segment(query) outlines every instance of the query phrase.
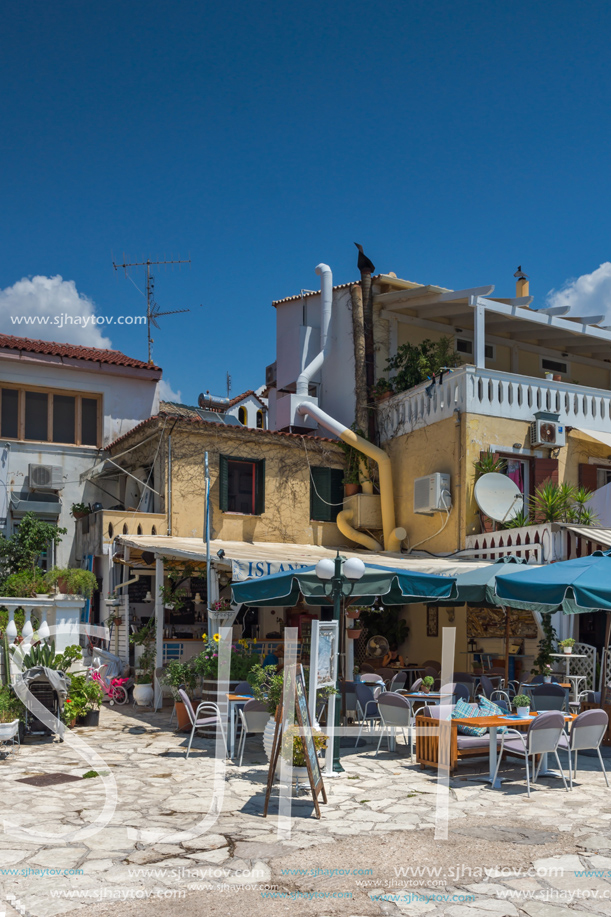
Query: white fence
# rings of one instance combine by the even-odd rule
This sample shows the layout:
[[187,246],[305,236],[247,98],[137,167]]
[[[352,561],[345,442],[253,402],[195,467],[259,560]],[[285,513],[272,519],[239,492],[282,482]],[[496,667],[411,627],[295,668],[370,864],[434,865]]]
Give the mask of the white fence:
[[491,370],[477,369],[470,364],[445,375],[442,384],[424,383],[408,391],[393,396],[378,407],[378,423],[382,442],[452,416],[455,409],[470,413],[532,422],[534,413],[541,410],[559,414],[559,423],[605,432],[611,432],[611,392],[568,383],[528,377]]

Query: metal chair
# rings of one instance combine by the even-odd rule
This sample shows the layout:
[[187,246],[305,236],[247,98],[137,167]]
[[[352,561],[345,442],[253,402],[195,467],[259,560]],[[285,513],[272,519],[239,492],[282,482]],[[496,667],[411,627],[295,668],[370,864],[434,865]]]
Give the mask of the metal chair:
[[237,684],[233,692],[236,696],[244,696],[253,697],[253,689],[251,685],[246,681],[242,681]]
[[[452,682],[440,687],[439,692],[442,696],[442,703],[447,703],[455,704],[458,699],[460,698],[468,702],[470,697],[470,691],[468,687],[461,683],[456,683]],[[448,695],[449,699],[444,696]]]
[[[413,715],[411,705],[407,699],[397,694],[387,692],[378,699],[378,708],[382,724],[382,728],[376,751],[377,756],[383,738],[386,734],[388,745],[388,750],[391,750],[390,744],[395,735],[395,730],[400,729],[410,752],[410,757],[413,757],[412,724]],[[408,730],[409,740],[405,734],[406,726]]]
[[[564,733],[560,739],[559,748],[567,751],[569,760],[569,779],[571,791],[573,784],[573,779],[577,774],[577,758],[579,750],[591,749],[596,750],[607,787],[610,787],[600,750],[600,746],[608,728],[609,717],[603,709],[595,709],[582,712],[573,722],[569,738]],[[574,775],[572,765],[572,751],[575,755],[574,764]]]
[[373,729],[374,724],[380,722],[381,719],[378,707],[378,702],[375,697],[372,688],[368,685],[356,682],[354,686],[357,704],[357,715],[361,722],[355,745],[357,747],[363,728],[366,723]]
[[191,733],[186,754],[186,758],[188,758],[193,738],[196,731],[207,726],[217,725],[220,729],[225,749],[225,755],[227,755],[227,742],[220,711],[217,704],[210,702],[203,702],[199,704],[196,711],[194,711],[190,699],[184,690],[179,689],[179,694],[188,714],[192,727]]
[[535,770],[535,755],[554,754],[567,792],[569,790],[558,755],[558,749],[564,729],[564,715],[558,711],[547,711],[533,719],[526,734],[514,729],[509,728],[501,734],[501,744],[497,761],[497,765],[492,783],[495,784],[502,757],[504,752],[524,758],[527,784],[527,793],[530,798],[530,782],[529,757],[532,757],[533,779],[533,785],[536,781],[543,758],[541,757]]
[[392,692],[396,691],[405,687],[407,680],[407,674],[404,670],[394,675],[389,685],[388,690]]
[[[438,677],[441,671],[441,664],[434,660],[426,660],[422,665],[425,671],[425,675],[429,675],[429,674],[433,677]],[[428,671],[429,668],[432,671]]]
[[559,685],[555,685],[551,683],[543,683],[536,686],[529,691],[533,710],[538,713],[546,711],[563,710],[568,711],[568,699],[569,691]]
[[422,686],[423,678],[417,678],[413,683],[410,689],[411,692],[416,692],[420,690]]
[[476,691],[476,696],[483,696],[496,703],[501,704],[509,708],[511,704],[511,701],[509,693],[495,686],[493,682],[488,676],[481,675]]
[[243,708],[239,708],[239,715],[242,727],[238,750],[239,754],[239,765],[241,768],[245,744],[247,737],[251,735],[262,735],[270,718],[270,714],[266,704],[262,701],[258,701],[254,700],[247,701]]
[[379,675],[375,673],[365,673],[361,675],[361,682],[367,684],[377,684],[384,685],[384,679]]

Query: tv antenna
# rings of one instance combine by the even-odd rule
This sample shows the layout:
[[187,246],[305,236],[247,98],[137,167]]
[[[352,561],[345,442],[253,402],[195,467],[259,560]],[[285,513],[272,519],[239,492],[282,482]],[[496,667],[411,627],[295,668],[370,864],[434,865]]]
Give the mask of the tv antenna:
[[229,399],[232,386],[232,380],[231,376],[227,370],[226,377],[227,399],[228,397]]
[[180,309],[161,312],[158,305],[154,299],[154,277],[150,270],[153,265],[191,264],[191,259],[171,259],[165,260],[135,262],[118,264],[113,260],[113,266],[116,272],[120,268],[124,269],[125,276],[128,277],[128,268],[142,266],[146,268],[146,292],[147,308],[146,312],[147,324],[148,362],[152,364],[152,345],[154,341],[151,335],[151,325],[158,329],[160,327],[157,322],[158,317],[189,312],[191,309]]

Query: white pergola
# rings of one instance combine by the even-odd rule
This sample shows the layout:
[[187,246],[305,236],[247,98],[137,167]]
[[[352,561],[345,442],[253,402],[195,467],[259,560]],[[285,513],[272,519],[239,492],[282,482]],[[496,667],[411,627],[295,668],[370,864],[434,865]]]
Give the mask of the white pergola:
[[[537,310],[530,309],[531,296],[512,298],[489,298],[494,289],[493,285],[454,291],[435,286],[416,286],[410,285],[410,289],[396,289],[374,295],[374,304],[383,307],[382,316],[391,321],[391,353],[396,351],[396,323],[402,323],[448,333],[468,331],[473,334],[473,361],[477,368],[485,368],[485,343],[509,346],[512,352],[512,372],[518,372],[518,349],[529,350],[540,353],[542,349],[592,360],[603,366],[605,357],[611,356],[611,325],[602,324],[606,320],[603,314],[571,317],[569,307],[549,307]],[[389,278],[389,282],[396,284],[396,280]],[[378,282],[384,283],[383,275]]]

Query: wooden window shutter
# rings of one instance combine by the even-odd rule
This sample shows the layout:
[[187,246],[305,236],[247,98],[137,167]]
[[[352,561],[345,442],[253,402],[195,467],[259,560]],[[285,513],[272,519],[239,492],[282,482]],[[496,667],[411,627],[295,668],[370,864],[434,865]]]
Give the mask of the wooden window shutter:
[[578,467],[578,475],[579,485],[593,491],[597,489],[597,466],[587,463],[580,463]]
[[331,482],[330,469],[322,467],[311,467],[310,496],[310,519],[318,521],[331,521],[331,507],[327,504],[331,503]]
[[535,490],[547,481],[558,484],[558,460],[549,458],[535,458],[533,462],[533,491]]
[[228,458],[223,455],[219,455],[219,509],[223,512],[228,512]]
[[331,514],[331,521],[335,522],[339,512],[343,509],[344,487],[344,469],[330,469],[331,484],[330,489],[330,502],[335,505],[330,506]]
[[254,509],[255,515],[262,515],[265,511],[265,459],[261,459],[256,462],[255,471],[255,507]]

